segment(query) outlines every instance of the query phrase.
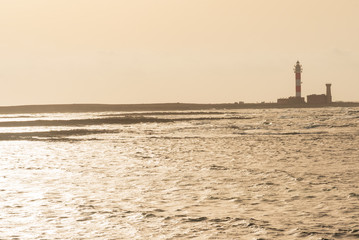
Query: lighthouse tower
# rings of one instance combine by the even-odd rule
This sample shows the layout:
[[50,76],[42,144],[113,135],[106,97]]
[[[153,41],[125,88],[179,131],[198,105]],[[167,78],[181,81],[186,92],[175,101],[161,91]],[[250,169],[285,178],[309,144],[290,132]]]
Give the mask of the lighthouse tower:
[[296,89],[295,87],[296,91],[296,95],[294,95],[298,98],[301,98],[301,76],[302,70],[303,70],[301,65],[299,61],[297,61],[295,66],[294,67],[295,77]]
[[331,103],[332,103],[331,87],[331,86],[332,85],[328,83],[327,85],[326,83],[326,103],[330,104]]

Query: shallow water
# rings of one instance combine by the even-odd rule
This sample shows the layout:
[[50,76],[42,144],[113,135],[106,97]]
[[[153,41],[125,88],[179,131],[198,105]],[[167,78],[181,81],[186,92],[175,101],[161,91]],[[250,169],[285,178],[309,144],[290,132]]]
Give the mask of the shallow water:
[[[318,109],[286,109],[197,112],[149,113],[102,113],[19,115],[1,115],[1,122],[41,121],[45,124],[13,126],[0,125],[0,239],[334,239],[359,239],[359,108],[323,108]],[[95,124],[74,125],[72,120],[106,119],[114,117],[137,118],[132,123],[100,121]],[[50,126],[44,122],[62,120],[60,124]]]

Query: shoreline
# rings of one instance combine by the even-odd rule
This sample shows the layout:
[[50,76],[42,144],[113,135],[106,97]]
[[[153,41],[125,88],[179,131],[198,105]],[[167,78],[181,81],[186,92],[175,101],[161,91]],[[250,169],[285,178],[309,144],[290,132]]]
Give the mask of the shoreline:
[[334,102],[330,104],[289,104],[267,103],[233,103],[211,104],[181,103],[165,103],[143,104],[60,104],[38,105],[29,105],[7,106],[0,106],[0,114],[10,114],[43,113],[66,113],[89,112],[124,112],[147,111],[169,111],[214,110],[233,109],[231,110],[240,109],[264,109],[287,108],[311,108],[334,107],[359,107],[359,102]]

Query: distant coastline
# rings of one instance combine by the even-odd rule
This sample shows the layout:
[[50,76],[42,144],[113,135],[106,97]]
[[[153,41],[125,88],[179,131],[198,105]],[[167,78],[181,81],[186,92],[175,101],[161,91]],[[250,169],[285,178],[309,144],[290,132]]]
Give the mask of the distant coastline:
[[359,102],[334,102],[330,104],[294,104],[263,103],[233,103],[211,104],[180,103],[166,103],[144,104],[63,104],[41,105],[31,105],[9,106],[0,106],[0,114],[10,114],[33,113],[62,113],[69,112],[67,113],[84,112],[98,112],[115,111],[122,112],[145,111],[175,111],[198,110],[212,110],[235,109],[260,109],[283,108],[309,108],[332,107],[359,107]]

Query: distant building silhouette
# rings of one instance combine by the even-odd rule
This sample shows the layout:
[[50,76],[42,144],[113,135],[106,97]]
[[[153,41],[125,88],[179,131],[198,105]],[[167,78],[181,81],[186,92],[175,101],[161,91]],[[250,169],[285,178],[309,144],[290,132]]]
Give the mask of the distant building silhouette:
[[307,103],[310,104],[331,104],[332,102],[331,88],[331,84],[326,84],[326,94],[322,94],[318,95],[314,94],[310,95],[307,96]]
[[297,61],[295,66],[294,67],[295,76],[296,82],[296,97],[301,98],[301,74],[303,70],[303,69],[299,61]]
[[[295,81],[295,97],[283,98],[277,99],[277,103],[280,104],[290,104],[292,105],[305,104],[305,99],[301,95],[301,85],[302,83],[301,78],[301,74],[303,70],[302,66],[299,61],[297,61],[295,67],[294,65]],[[322,94],[318,95],[316,94],[308,95],[307,98],[307,103],[310,104],[332,104],[331,85],[330,83],[326,84],[326,94]]]
[[308,95],[307,98],[307,103],[310,104],[326,104],[327,102],[327,96],[324,94],[319,94],[321,95],[315,94],[311,94],[313,95]]
[[331,87],[331,84],[328,83],[327,85],[326,83],[326,89],[327,87],[326,91],[327,103],[329,103],[327,104],[332,103]]
[[280,104],[304,104],[305,102],[304,98],[300,97],[290,97],[288,98],[283,98],[277,99],[277,103]]

